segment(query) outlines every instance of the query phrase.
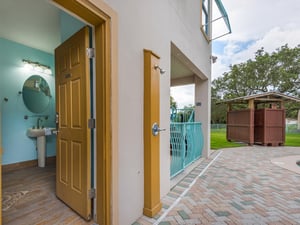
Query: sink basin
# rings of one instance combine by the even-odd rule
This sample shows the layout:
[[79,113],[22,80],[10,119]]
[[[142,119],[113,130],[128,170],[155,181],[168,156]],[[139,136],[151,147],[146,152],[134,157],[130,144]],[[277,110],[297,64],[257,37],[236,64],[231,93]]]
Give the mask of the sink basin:
[[53,130],[55,130],[55,128],[28,128],[27,131],[27,136],[30,137],[35,137],[46,136],[51,135]]
[[27,136],[30,137],[36,137],[45,136],[45,132],[44,129],[40,129],[30,128],[27,130]]
[[46,136],[52,135],[54,130],[57,130],[54,128],[36,128],[38,129],[32,128],[28,128],[27,131],[27,136],[29,137],[36,138],[37,140],[37,145],[38,162],[38,166],[41,167],[45,167],[46,151]]

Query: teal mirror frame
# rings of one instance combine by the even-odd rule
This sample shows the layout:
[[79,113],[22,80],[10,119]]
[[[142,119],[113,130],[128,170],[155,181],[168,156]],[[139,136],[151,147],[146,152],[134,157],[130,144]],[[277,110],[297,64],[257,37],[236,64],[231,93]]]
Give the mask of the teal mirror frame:
[[42,77],[38,75],[32,75],[25,81],[23,87],[22,91],[23,99],[24,103],[28,110],[32,112],[33,113],[40,113],[44,112],[47,108],[49,106],[51,97],[50,88],[46,80]]

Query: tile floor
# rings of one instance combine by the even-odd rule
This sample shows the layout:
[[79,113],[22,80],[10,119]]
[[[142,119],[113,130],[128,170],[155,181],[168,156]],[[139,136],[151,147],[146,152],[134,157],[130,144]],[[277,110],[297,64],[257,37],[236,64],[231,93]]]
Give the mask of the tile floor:
[[203,161],[169,192],[169,194],[162,199],[163,204],[163,208],[159,214],[154,218],[142,217],[133,224],[138,225],[158,224],[162,225],[185,224],[193,225],[200,224],[220,225],[224,224],[249,224],[262,225],[266,224],[271,225],[282,224],[291,225],[300,224],[300,174],[271,163],[271,160],[275,158],[289,156],[293,155],[300,160],[300,147],[276,147],[248,146],[246,147],[233,148],[214,152],[209,159]]

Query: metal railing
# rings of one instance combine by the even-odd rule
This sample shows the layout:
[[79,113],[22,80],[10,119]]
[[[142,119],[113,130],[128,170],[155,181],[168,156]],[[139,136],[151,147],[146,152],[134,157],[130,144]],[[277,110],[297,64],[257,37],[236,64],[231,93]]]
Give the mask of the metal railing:
[[201,126],[201,122],[189,122],[185,123],[170,123],[170,147],[171,161],[170,172],[171,178],[175,176],[181,172],[189,165],[196,160],[201,157],[203,146],[203,135]]
[[180,123],[187,122],[194,122],[194,110],[193,108],[189,108],[181,109],[171,108],[170,111],[170,118],[171,122],[182,122]]
[[285,129],[286,133],[299,133],[300,131],[300,129],[298,129],[298,124],[286,124],[286,125]]

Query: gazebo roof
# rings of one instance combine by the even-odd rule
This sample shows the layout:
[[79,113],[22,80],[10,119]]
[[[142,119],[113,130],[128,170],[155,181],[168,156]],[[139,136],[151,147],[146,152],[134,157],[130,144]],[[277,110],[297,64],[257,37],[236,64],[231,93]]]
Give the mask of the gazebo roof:
[[293,101],[300,102],[300,98],[295,97],[287,95],[277,92],[264,92],[266,93],[256,94],[242,97],[232,98],[234,99],[229,99],[219,102],[220,103],[247,103],[251,100],[254,100],[254,102],[259,103],[267,103],[276,102],[289,101]]

